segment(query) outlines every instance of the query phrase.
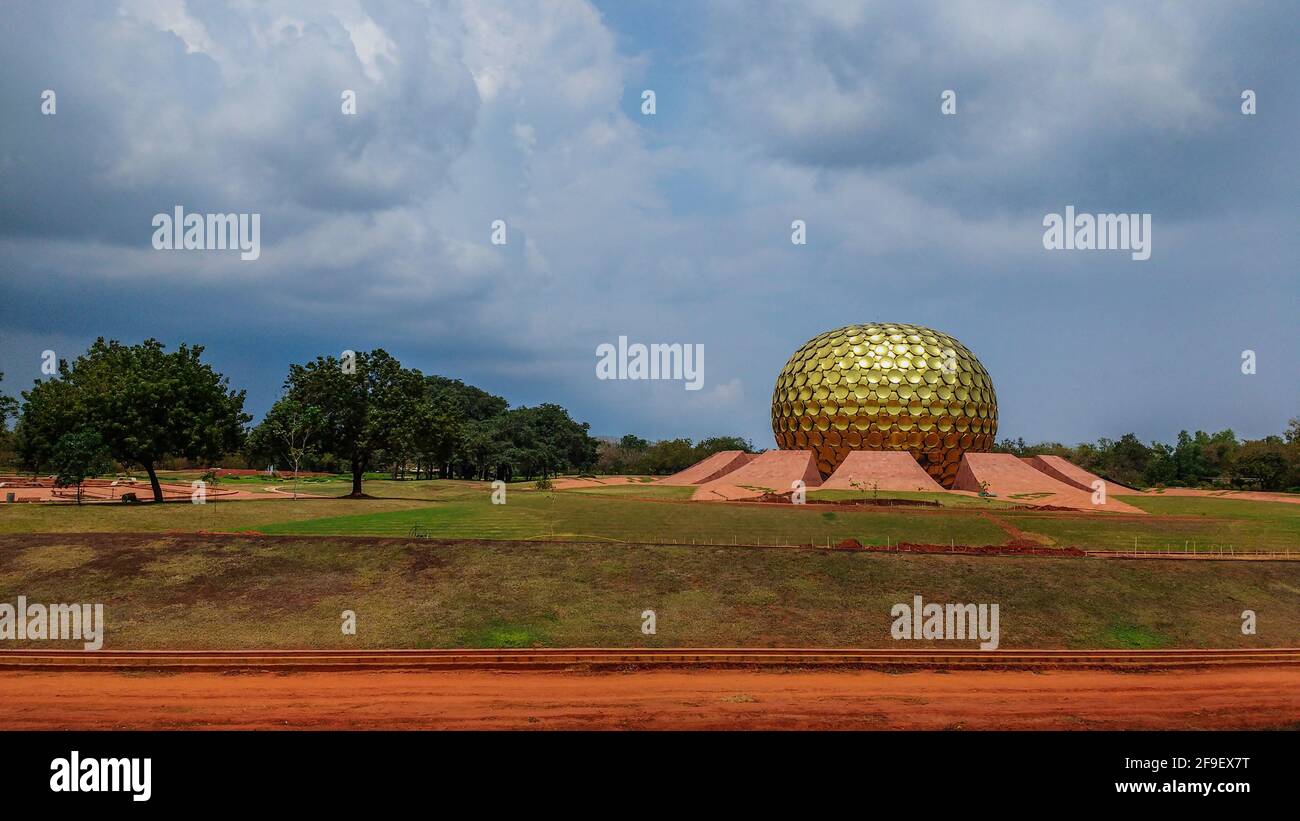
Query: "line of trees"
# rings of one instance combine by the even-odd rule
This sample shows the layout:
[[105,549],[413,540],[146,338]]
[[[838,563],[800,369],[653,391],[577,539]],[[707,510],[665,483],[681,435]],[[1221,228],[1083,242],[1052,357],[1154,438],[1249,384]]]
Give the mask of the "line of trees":
[[[22,404],[0,392],[0,464],[14,464],[33,473],[54,472],[59,482],[71,487],[100,472],[109,459],[128,471],[138,465],[148,474],[156,501],[163,497],[157,471],[182,459],[190,466],[285,466],[291,469],[350,473],[358,497],[367,471],[384,470],[395,478],[540,479],[571,471],[613,474],[669,474],[722,450],[754,451],[751,443],[736,436],[650,441],[629,434],[616,441],[597,440],[560,405],[511,408],[505,399],[460,381],[406,367],[382,349],[357,353],[344,361],[329,356],[290,366],[282,395],[259,424],[250,428],[251,417],[244,412],[245,392],[231,389],[227,379],[202,360],[203,347],[183,345],[170,353],[155,339],[131,346],[100,338],[76,361],[59,361],[57,374],[22,392]],[[1144,486],[1233,486],[1269,490],[1300,489],[1300,420],[1296,418],[1283,434],[1242,442],[1232,431],[1180,433],[1175,444],[1141,442],[1134,434],[1072,446],[1005,439],[994,449],[1021,456],[1053,453],[1121,484]]]
[[261,424],[251,430],[244,451],[254,463],[266,458],[298,468],[351,471],[354,495],[361,495],[363,473],[378,469],[389,470],[394,478],[443,476],[476,479],[546,478],[568,470],[586,470],[595,462],[597,443],[589,434],[589,424],[575,422],[563,407],[551,403],[511,409],[505,399],[457,380],[405,368],[382,349],[357,353],[346,364],[330,356],[302,365],[291,365],[283,397],[273,406]]
[[1269,490],[1300,490],[1300,418],[1292,418],[1283,435],[1272,435],[1256,440],[1239,440],[1231,429],[1214,433],[1181,431],[1173,445],[1159,442],[1143,443],[1132,432],[1116,440],[1104,439],[1071,447],[1058,443],[1026,444],[1023,439],[1004,439],[994,450],[1022,456],[1051,454],[1061,456],[1078,465],[1108,479],[1130,486],[1177,486],[1194,487],[1215,486]]
[[654,442],[629,434],[616,441],[601,441],[596,461],[596,472],[607,474],[658,475],[675,473],[717,452],[735,450],[751,453],[755,452],[751,442],[740,437],[723,436],[704,439],[697,443],[685,438],[661,440]]
[[[157,470],[179,458],[204,467],[234,460],[250,468],[274,463],[294,469],[352,473],[352,495],[361,496],[364,473],[374,470],[391,471],[394,476],[527,479],[592,468],[597,458],[597,441],[558,404],[510,408],[506,400],[454,379],[424,374],[401,363],[382,349],[356,353],[344,361],[330,356],[290,366],[283,393],[260,424],[249,428],[252,417],[244,412],[245,392],[230,389],[227,379],[201,360],[203,347],[182,345],[170,354],[157,339],[130,346],[100,338],[76,361],[59,361],[57,373],[22,393],[22,405],[0,394],[0,451],[8,450],[18,467],[36,473],[56,470],[78,484],[108,457],[127,471],[138,465],[148,474],[156,501],[163,499]],[[18,418],[12,434],[6,429],[8,417]]]

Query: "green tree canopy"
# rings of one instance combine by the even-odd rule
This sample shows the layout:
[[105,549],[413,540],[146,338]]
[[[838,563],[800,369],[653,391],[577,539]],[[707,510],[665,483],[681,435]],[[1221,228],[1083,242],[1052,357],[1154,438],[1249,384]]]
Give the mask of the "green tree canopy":
[[346,363],[331,356],[321,357],[304,365],[292,364],[285,385],[287,398],[302,405],[317,408],[321,419],[321,446],[350,460],[353,481],[351,496],[362,497],[362,479],[379,452],[402,447],[403,420],[409,418],[422,395],[422,378],[418,371],[404,370],[398,361],[382,349],[356,353],[354,362]]
[[[15,417],[18,412],[18,405],[17,400],[5,394],[0,393],[0,433],[7,432],[7,422],[10,417]],[[3,383],[4,373],[0,371],[0,383]]]
[[282,397],[272,407],[259,425],[249,433],[246,451],[291,465],[296,480],[304,459],[316,452],[324,423],[323,414],[316,406],[308,405],[289,397]]
[[425,377],[430,397],[455,408],[462,418],[479,421],[493,418],[506,412],[509,403],[503,398],[456,379],[435,375],[430,375]]
[[86,479],[111,471],[113,467],[111,455],[97,432],[83,428],[60,436],[52,451],[51,465],[55,473],[55,484],[59,487],[76,486],[76,503],[82,504],[82,487]]
[[719,452],[737,450],[749,453],[753,453],[753,446],[750,441],[737,436],[716,436],[701,440],[695,447],[697,457],[696,461]]
[[23,395],[24,405],[19,422],[19,453],[25,464],[35,470],[52,458],[54,447],[63,435],[85,427],[96,432],[114,459],[125,465],[140,464],[148,473],[156,502],[164,499],[156,471],[157,462],[169,455],[213,461],[241,446],[244,426],[251,418],[243,412],[245,392],[229,390],[227,379],[201,360],[204,347],[183,345],[169,354],[160,342],[151,338],[135,346],[99,339],[73,363],[60,362],[58,376],[38,383]]
[[81,421],[77,418],[76,388],[63,378],[36,382],[32,389],[22,393],[23,403],[14,432],[16,454],[21,467],[34,473],[43,472],[51,466],[54,447],[61,436],[78,428]]
[[649,441],[633,434],[626,434],[618,441],[618,446],[629,451],[640,452],[647,450],[650,446]]

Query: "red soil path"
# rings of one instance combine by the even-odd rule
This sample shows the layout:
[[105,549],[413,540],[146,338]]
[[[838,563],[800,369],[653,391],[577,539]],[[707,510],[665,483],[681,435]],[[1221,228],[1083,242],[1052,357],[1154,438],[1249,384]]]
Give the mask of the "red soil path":
[[632,484],[643,484],[641,477],[620,475],[610,475],[606,476],[583,478],[560,478],[552,480],[552,487],[556,490],[561,490]]
[[1092,671],[1012,672],[970,671],[896,674],[868,671],[836,672],[660,671],[625,673],[368,672],[225,675],[208,673],[164,675],[101,673],[0,673],[0,729],[14,729],[949,729],[1255,729],[1300,727],[1300,669],[1236,668],[1228,670],[1133,673]]
[[[77,487],[56,488],[52,477],[39,478],[4,476],[0,478],[0,504],[9,492],[15,495],[15,502],[76,502]],[[123,493],[135,493],[140,502],[152,502],[154,498],[151,485],[147,480],[130,482],[125,480],[87,479],[81,487],[82,503],[120,503]],[[225,489],[209,484],[204,488],[208,501],[227,500],[254,500],[267,498],[267,494],[248,490]],[[160,485],[164,501],[191,501],[195,486],[188,482],[181,483],[162,481]],[[309,495],[300,492],[299,496]]]

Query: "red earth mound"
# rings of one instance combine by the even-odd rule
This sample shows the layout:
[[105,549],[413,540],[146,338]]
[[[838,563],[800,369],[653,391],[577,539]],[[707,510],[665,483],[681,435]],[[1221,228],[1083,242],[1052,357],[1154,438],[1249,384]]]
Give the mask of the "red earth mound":
[[954,489],[976,492],[986,492],[1002,500],[1039,507],[1047,506],[1077,510],[1145,514],[1141,510],[1111,497],[1107,496],[1104,504],[1094,504],[1092,490],[1085,491],[1056,479],[1034,468],[1014,455],[999,453],[968,453],[964,455],[954,483]]
[[901,451],[854,451],[849,454],[830,477],[823,482],[821,489],[863,489],[893,491],[943,492],[943,488],[925,471],[910,453]]
[[1043,473],[1066,484],[1091,493],[1093,489],[1093,483],[1099,481],[1105,482],[1107,493],[1137,494],[1139,491],[1102,478],[1075,465],[1062,457],[1053,455],[1037,455],[1030,457],[1022,457],[1023,461]]
[[768,450],[743,466],[726,474],[720,478],[700,485],[691,498],[706,501],[759,498],[769,493],[784,493],[792,490],[794,481],[802,480],[808,488],[819,486],[822,481],[813,452],[798,450]]

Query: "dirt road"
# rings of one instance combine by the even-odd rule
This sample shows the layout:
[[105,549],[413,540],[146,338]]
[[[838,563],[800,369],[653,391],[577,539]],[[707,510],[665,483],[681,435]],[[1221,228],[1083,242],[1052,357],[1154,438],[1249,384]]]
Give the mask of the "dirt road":
[[379,672],[260,674],[0,673],[0,729],[803,729],[1215,729],[1300,728],[1300,669],[1254,668],[1141,674],[1089,671],[912,673],[679,671],[614,673]]

